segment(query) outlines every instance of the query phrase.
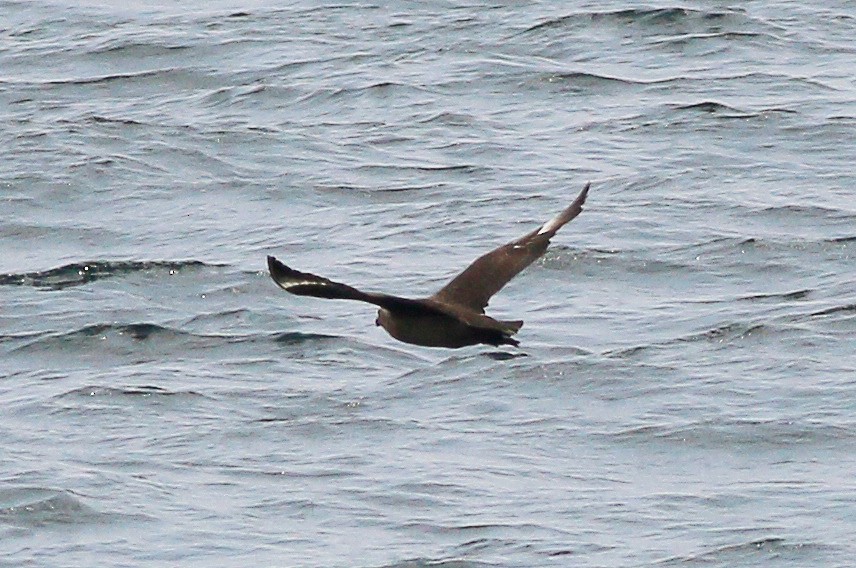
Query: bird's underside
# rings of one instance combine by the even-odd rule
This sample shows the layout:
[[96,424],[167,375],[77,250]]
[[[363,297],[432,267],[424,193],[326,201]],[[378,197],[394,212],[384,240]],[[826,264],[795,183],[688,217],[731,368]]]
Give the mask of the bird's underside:
[[376,324],[383,327],[391,336],[401,341],[422,346],[456,348],[475,344],[504,345],[519,345],[518,341],[512,337],[523,325],[523,321],[500,321],[483,314],[490,298],[500,290],[515,276],[542,255],[556,232],[579,214],[586,199],[590,184],[587,184],[572,204],[552,219],[533,231],[478,258],[434,295],[423,299],[411,299],[386,294],[361,291],[351,286],[309,273],[300,272],[285,265],[272,256],[267,257],[268,267],[273,280],[282,288],[292,294],[322,298],[356,300],[379,306]]

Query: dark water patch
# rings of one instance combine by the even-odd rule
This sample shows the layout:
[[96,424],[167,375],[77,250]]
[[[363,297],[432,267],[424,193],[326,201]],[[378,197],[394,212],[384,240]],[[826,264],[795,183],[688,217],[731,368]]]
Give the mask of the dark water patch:
[[105,173],[108,169],[116,172],[120,171],[151,174],[152,171],[166,172],[167,170],[162,168],[153,166],[148,162],[125,155],[114,155],[112,156],[84,157],[69,163],[67,168],[72,171],[82,170],[97,173]]
[[191,45],[187,44],[176,44],[162,43],[163,39],[157,39],[151,38],[152,42],[143,42],[123,37],[124,38],[109,38],[100,45],[91,48],[86,52],[91,55],[102,55],[129,57],[144,58],[150,58],[174,54],[183,50],[191,49]]
[[758,293],[717,298],[699,298],[685,299],[684,302],[688,304],[731,304],[735,302],[760,303],[765,303],[778,304],[783,301],[793,301],[810,299],[809,298],[818,291],[810,288],[788,292],[780,292]]
[[773,334],[780,331],[772,326],[765,324],[727,323],[702,332],[696,333],[676,339],[675,342],[683,343],[703,341],[715,343],[722,343],[767,335]]
[[638,26],[645,29],[656,28],[669,28],[677,24],[685,24],[721,25],[729,20],[746,19],[741,13],[734,11],[706,11],[680,7],[671,7],[667,8],[636,8],[606,11],[592,11],[578,12],[545,20],[523,30],[522,34],[568,27],[572,28],[588,25],[594,23],[624,26]]
[[24,342],[37,339],[43,336],[44,332],[23,332],[19,333],[0,333],[0,344],[8,342]]
[[638,345],[630,347],[611,350],[607,350],[603,354],[605,357],[622,359],[636,359],[644,356],[647,352],[661,346],[653,344],[648,345]]
[[856,116],[848,115],[836,115],[825,118],[825,121],[829,122],[844,123],[848,126],[856,124]]
[[754,31],[718,31],[710,32],[706,31],[701,33],[687,33],[654,40],[651,42],[656,45],[663,45],[679,47],[682,49],[686,49],[695,44],[702,44],[713,41],[717,42],[721,40],[724,42],[758,41],[761,39],[771,42],[777,42],[781,41],[775,35]]
[[124,335],[136,340],[146,340],[158,334],[176,335],[177,331],[160,325],[149,323],[136,323],[132,324],[118,325],[103,324],[90,326],[80,330],[79,333],[84,336],[98,336],[112,330],[120,335]]
[[[436,183],[434,184],[394,185],[386,186],[376,186],[352,184],[325,185],[321,184],[313,186],[319,192],[334,194],[347,197],[353,196],[356,192],[363,196],[401,194],[407,194],[415,192],[437,192],[443,189],[445,185]],[[402,195],[400,198],[410,200],[410,196]]]
[[791,448],[797,445],[810,445],[836,443],[852,440],[856,434],[852,425],[839,425],[801,418],[800,419],[746,420],[723,419],[705,420],[679,425],[671,423],[646,424],[603,434],[613,439],[649,443],[653,441],[664,441],[684,446],[689,445],[706,448],[730,448],[736,451],[743,451],[750,447]]
[[702,101],[702,102],[686,104],[676,104],[671,106],[675,110],[679,110],[710,114],[714,114],[723,118],[747,118],[757,116],[757,113],[750,112],[743,110],[721,103],[713,101]]
[[417,559],[411,559],[384,565],[379,567],[370,567],[373,568],[495,568],[496,564],[468,560],[448,559],[437,559],[419,558]]
[[445,111],[435,113],[426,118],[418,120],[419,123],[424,124],[430,124],[434,123],[442,125],[453,126],[470,126],[476,122],[476,118],[472,115],[461,113],[456,113]]
[[168,389],[154,385],[144,385],[129,387],[109,387],[98,385],[93,385],[76,388],[56,396],[57,399],[76,398],[95,398],[99,399],[134,398],[193,398],[205,396],[193,390],[177,391]]
[[628,85],[636,85],[647,84],[647,82],[626,78],[586,72],[578,72],[551,73],[543,75],[543,79],[549,82],[565,82],[579,85],[595,87],[601,87],[609,84]]
[[[250,85],[248,86],[222,87],[217,88],[203,96],[200,101],[202,105],[212,109],[222,106],[228,106],[239,103],[248,98],[265,90],[265,85]],[[233,134],[229,131],[215,132],[211,134],[219,134],[228,135]]]
[[555,72],[539,73],[533,78],[527,79],[526,83],[539,88],[545,85],[560,92],[573,92],[583,94],[605,95],[612,89],[619,89],[624,91],[629,88],[647,85],[652,82],[629,78],[579,71],[570,72]]
[[228,345],[276,341],[276,337],[266,333],[244,334],[210,333],[196,333],[168,326],[147,322],[137,323],[104,323],[92,324],[68,331],[48,331],[32,335],[25,339],[17,340],[27,342],[11,350],[11,353],[53,355],[93,355],[122,354],[133,357],[143,357],[147,360],[152,357],[174,351],[193,353],[197,350],[221,348]]
[[496,361],[506,361],[518,358],[526,357],[530,356],[526,353],[519,352],[519,353],[496,351],[498,352],[492,352],[482,353],[481,355],[488,358],[492,359]]
[[706,330],[666,340],[605,351],[604,356],[619,359],[630,359],[634,360],[647,358],[651,352],[685,344],[698,343],[707,343],[721,345],[726,348],[735,342],[778,340],[796,335],[802,335],[803,331],[793,326],[792,317],[787,316],[788,325],[778,325],[771,323],[746,323],[740,322],[724,323]]
[[856,242],[856,236],[849,236],[845,237],[840,237],[829,239],[829,242],[836,243],[836,244],[843,243],[847,243]]
[[[572,547],[558,543],[551,543],[546,545],[547,549],[539,553],[550,558],[560,558],[573,556],[579,558],[588,555],[593,555],[607,553],[616,549],[612,545],[589,542],[587,543],[581,542]],[[567,539],[567,534],[565,536],[562,540]]]
[[347,100],[349,104],[353,104],[354,97],[382,100],[387,99],[397,99],[412,97],[418,95],[423,95],[428,91],[423,87],[404,83],[389,81],[378,81],[367,84],[342,87],[331,89],[320,89],[313,92],[308,99],[304,97],[301,101],[317,99],[329,99],[333,101]]
[[154,272],[161,273],[165,272],[169,275],[173,275],[182,270],[213,266],[224,266],[219,264],[211,264],[196,260],[184,261],[93,261],[69,264],[43,271],[23,273],[13,273],[0,275],[0,285],[7,285],[30,286],[53,290],[57,290],[85,284],[105,278],[118,277],[139,272]]
[[709,80],[721,83],[727,83],[732,82],[741,84],[745,87],[747,83],[759,87],[765,87],[781,89],[785,84],[795,90],[803,90],[814,93],[820,88],[827,91],[833,92],[840,91],[837,88],[812,77],[797,76],[780,74],[768,72],[753,71],[744,73],[730,74],[714,77],[709,77]]
[[185,325],[204,324],[218,324],[224,320],[242,320],[246,319],[254,313],[246,308],[235,308],[233,309],[227,309],[215,312],[202,313],[193,316],[186,320]]
[[194,349],[218,349],[229,345],[274,344],[289,346],[311,345],[330,341],[350,343],[349,337],[295,331],[271,333],[264,331],[253,333],[204,333],[148,322],[134,323],[104,323],[92,324],[68,331],[50,331],[8,335],[8,341],[27,342],[11,351],[25,353],[65,353],[97,351],[105,349],[118,353],[154,354],[161,350],[166,353],[176,350],[192,353]]
[[277,333],[271,336],[273,341],[281,345],[291,346],[330,340],[337,340],[342,338],[334,335],[300,332],[283,332],[281,333]]
[[359,86],[359,90],[366,91],[382,91],[393,90],[397,88],[404,88],[408,89],[412,87],[411,85],[404,84],[391,81],[381,81],[360,87]]
[[91,115],[83,120],[96,124],[116,124],[124,126],[140,126],[145,124],[139,121],[127,118],[117,118],[100,115]]
[[[843,350],[826,360],[831,363],[835,361],[847,368],[847,362],[853,359],[848,351],[852,351],[853,337],[856,337],[856,303],[853,303],[854,297],[852,291],[844,304],[838,298],[835,304],[824,308],[787,316],[788,323],[793,324],[799,323],[816,332],[813,337],[807,337],[802,341],[809,342],[817,348],[827,349],[827,353],[831,353],[834,346],[839,343]],[[823,302],[829,304],[828,299]],[[849,367],[853,367],[852,363]]]
[[[757,213],[784,219],[789,219],[800,218],[811,219],[813,223],[820,219],[828,218],[837,219],[845,219],[851,221],[856,221],[856,215],[852,212],[830,207],[825,207],[817,205],[788,204],[788,205],[767,206],[759,209]],[[856,239],[856,237],[849,236],[832,239],[838,241],[842,238],[846,241],[848,239]]]
[[428,164],[414,165],[403,163],[401,164],[366,164],[358,166],[358,169],[370,171],[399,171],[403,173],[408,172],[435,172],[442,173],[449,172],[473,174],[483,169],[479,166],[471,164]]
[[241,467],[229,467],[227,474],[242,478],[251,477],[265,478],[270,477],[294,480],[312,480],[317,479],[324,480],[343,479],[352,478],[353,474],[351,470],[340,468],[331,468],[328,466],[320,465],[316,467],[307,467],[303,466],[298,468],[285,470],[281,469]]
[[744,301],[751,302],[768,301],[768,300],[777,302],[783,300],[801,300],[806,299],[815,291],[810,289],[803,289],[789,292],[775,293],[762,293],[743,296],[735,298],[735,301]]
[[166,69],[158,69],[127,73],[121,73],[87,77],[51,79],[40,83],[38,85],[101,85],[116,82],[131,80],[145,79],[174,72],[176,70],[168,68]]
[[286,347],[314,345],[330,341],[349,342],[349,338],[332,335],[298,332],[286,332],[228,333],[224,332],[204,333],[148,322],[132,323],[97,323],[66,331],[49,331],[19,334],[0,335],[0,342],[20,343],[9,352],[29,355],[38,354],[69,354],[87,355],[108,354],[150,358],[158,355],[162,357],[174,352],[196,354],[206,349],[221,349],[228,346],[242,346],[273,343]]
[[799,111],[787,108],[779,107],[767,107],[760,109],[756,112],[766,117],[779,114],[786,115],[796,115],[800,114]]
[[656,565],[669,566],[725,566],[746,565],[747,561],[755,561],[759,565],[767,565],[771,562],[791,561],[799,563],[804,562],[812,566],[819,556],[823,556],[828,547],[818,543],[804,542],[806,543],[791,542],[784,538],[771,536],[722,546],[698,553],[670,557],[656,561]]
[[0,522],[6,523],[17,526],[39,528],[57,525],[68,525],[103,521],[108,517],[85,504],[79,497],[68,491],[40,488],[7,488],[0,490]]
[[[131,422],[115,423],[115,418],[119,416],[130,419],[130,415],[121,414],[128,412],[136,413],[137,417],[146,416],[185,416],[194,412],[199,417],[211,410],[212,398],[198,390],[181,388],[180,384],[175,388],[163,387],[153,383],[161,381],[176,384],[184,381],[186,373],[173,369],[154,370],[149,366],[123,366],[121,370],[100,371],[94,379],[99,381],[68,389],[53,395],[48,401],[36,401],[37,405],[59,420],[75,420],[80,417],[108,420],[110,425],[123,428],[122,423],[130,428]],[[146,374],[145,380],[139,377],[131,379],[126,378],[129,372]],[[128,384],[129,380],[146,382]],[[90,372],[89,381],[93,379]]]
[[174,340],[182,335],[191,335],[174,329],[156,324],[146,322],[142,323],[123,324],[109,323],[90,324],[83,327],[64,332],[48,331],[32,335],[33,340],[15,349],[12,352],[22,352],[26,353],[60,351],[92,345],[93,339],[99,342],[109,339],[116,340],[126,338],[136,341],[145,341],[157,337],[166,337],[170,340]]
[[814,312],[809,315],[815,317],[825,316],[837,314],[856,314],[856,304],[845,304],[847,305],[837,306]]

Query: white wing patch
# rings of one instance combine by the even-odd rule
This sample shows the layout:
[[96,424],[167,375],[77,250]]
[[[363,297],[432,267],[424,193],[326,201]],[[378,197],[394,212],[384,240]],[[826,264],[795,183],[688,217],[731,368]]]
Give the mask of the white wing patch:
[[537,234],[543,234],[552,231],[556,230],[561,227],[564,223],[562,218],[564,214],[564,211],[543,225]]
[[327,282],[315,280],[289,280],[287,281],[278,281],[278,283],[282,288],[286,290],[290,288],[305,285],[322,286],[326,286],[330,284]]

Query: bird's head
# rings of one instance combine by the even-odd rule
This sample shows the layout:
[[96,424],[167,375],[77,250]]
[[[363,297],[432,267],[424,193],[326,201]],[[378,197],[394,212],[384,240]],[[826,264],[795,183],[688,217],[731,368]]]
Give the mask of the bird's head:
[[378,326],[386,328],[388,326],[386,325],[389,321],[390,313],[386,310],[382,308],[378,310],[378,315],[375,322],[376,326]]

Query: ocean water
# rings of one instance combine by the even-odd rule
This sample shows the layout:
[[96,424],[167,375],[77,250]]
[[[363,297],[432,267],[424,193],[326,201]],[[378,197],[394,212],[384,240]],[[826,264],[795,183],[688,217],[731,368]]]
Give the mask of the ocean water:
[[[312,2],[61,3],[0,0],[0,560],[0,566],[266,566],[404,568],[659,566],[852,566],[856,554],[856,119],[856,13],[849,2],[420,2],[416,3]],[[265,273],[265,256],[366,289],[413,296],[429,295],[477,256],[536,227],[569,203],[588,180],[593,185],[585,211],[555,237],[548,252],[493,299],[488,314],[525,321],[518,349],[433,350],[397,343],[376,327],[371,306],[288,296]]]

